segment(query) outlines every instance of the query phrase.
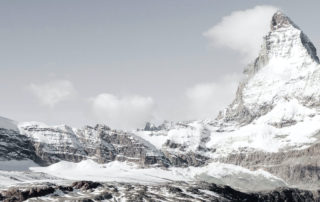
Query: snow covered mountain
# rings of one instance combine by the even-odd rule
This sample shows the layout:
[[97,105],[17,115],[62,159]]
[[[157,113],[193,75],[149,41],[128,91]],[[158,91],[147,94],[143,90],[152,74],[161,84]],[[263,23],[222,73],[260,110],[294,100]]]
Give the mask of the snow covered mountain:
[[[320,64],[314,45],[295,23],[281,12],[277,12],[272,16],[269,33],[265,37],[258,57],[244,70],[245,78],[239,85],[235,100],[214,120],[172,123],[168,122],[158,126],[148,123],[144,129],[128,132],[113,130],[104,125],[88,126],[78,129],[67,126],[49,126],[45,124],[34,122],[17,123],[0,117],[0,163],[6,165],[18,161],[31,160],[43,167],[35,167],[31,169],[34,176],[29,178],[45,181],[49,178],[53,180],[93,180],[107,182],[112,181],[124,183],[156,184],[183,181],[195,183],[200,181],[231,186],[242,191],[263,191],[285,186],[319,190],[320,186],[319,176],[320,162]],[[15,173],[14,181],[6,171],[0,171],[0,177],[3,181],[18,185],[23,179],[23,173]],[[210,197],[207,190],[204,200],[231,200],[236,198],[222,198],[216,193],[212,192]],[[47,174],[41,177],[38,172]],[[191,192],[194,196],[200,192]]]
[[245,69],[246,79],[240,84],[235,101],[232,104],[225,112],[221,114],[221,118],[227,121],[235,120],[241,123],[247,123],[258,117],[264,115],[275,107],[284,102],[291,102],[295,99],[301,106],[312,107],[319,105],[319,99],[320,93],[319,88],[319,60],[317,56],[315,47],[304,33],[286,16],[279,12],[273,16],[271,24],[271,31],[264,37],[264,41],[259,55],[256,60]]

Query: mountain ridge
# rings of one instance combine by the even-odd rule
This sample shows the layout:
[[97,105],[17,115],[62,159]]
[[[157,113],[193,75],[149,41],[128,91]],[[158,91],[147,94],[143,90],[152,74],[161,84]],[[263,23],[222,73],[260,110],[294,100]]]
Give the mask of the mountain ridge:
[[[283,99],[290,99],[294,97],[304,96],[303,101],[316,98],[317,99],[307,105],[319,104],[319,89],[315,85],[307,84],[311,80],[305,77],[313,77],[311,82],[316,83],[319,76],[319,61],[315,47],[309,39],[291,19],[278,11],[273,15],[270,26],[270,31],[265,37],[258,57],[250,64],[244,70],[246,77],[239,85],[235,99],[232,104],[219,114],[218,118],[227,122],[232,121],[240,122],[240,124],[245,124],[249,123],[254,119],[270,111],[277,102],[273,97],[277,96]],[[281,92],[282,89],[284,91],[292,89],[300,92],[295,92],[299,96],[295,96],[293,91],[291,94]],[[301,88],[314,90],[306,95]],[[298,86],[293,86],[296,82]],[[260,94],[266,94],[261,97]],[[286,85],[289,88],[285,89]]]

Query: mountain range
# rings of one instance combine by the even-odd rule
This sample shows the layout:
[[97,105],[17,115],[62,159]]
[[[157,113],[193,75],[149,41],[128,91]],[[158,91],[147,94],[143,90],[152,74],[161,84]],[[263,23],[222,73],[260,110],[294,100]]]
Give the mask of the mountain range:
[[244,79],[240,82],[234,101],[219,113],[217,119],[182,122],[165,122],[158,126],[147,122],[145,128],[132,131],[115,130],[105,125],[85,126],[81,128],[73,128],[67,125],[51,126],[37,122],[17,122],[4,118],[0,118],[0,185],[1,191],[0,200],[9,201],[45,201],[49,200],[64,201],[99,201],[103,200],[120,201],[274,201],[310,201],[319,200],[320,180],[320,66],[315,47],[304,32],[286,15],[279,11],[272,16],[269,33],[264,37],[258,57],[244,69]]

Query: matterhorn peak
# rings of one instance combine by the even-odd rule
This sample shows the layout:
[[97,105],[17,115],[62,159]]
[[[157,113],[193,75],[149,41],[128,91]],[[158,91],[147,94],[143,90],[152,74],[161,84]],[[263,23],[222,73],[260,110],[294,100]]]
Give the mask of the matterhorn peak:
[[218,119],[222,119],[228,121],[236,121],[242,124],[246,124],[257,118],[271,111],[279,103],[285,100],[297,100],[299,104],[309,107],[314,106],[320,106],[320,72],[319,59],[316,52],[316,49],[310,40],[294,22],[282,12],[278,11],[273,16],[271,20],[271,30],[263,39],[263,43],[259,54],[255,61],[249,65],[245,70],[246,77],[239,85],[235,101],[223,112],[219,115]]
[[265,42],[262,46],[261,54],[269,54],[263,57],[268,57],[270,60],[270,57],[284,57],[293,59],[300,58],[304,58],[304,60],[308,60],[309,58],[314,62],[319,63],[319,59],[317,55],[316,49],[310,40],[303,32],[290,18],[280,11],[277,11],[272,17],[270,25],[271,29],[269,33],[265,37]]
[[281,11],[277,11],[272,17],[271,24],[271,31],[273,31],[277,29],[284,28],[291,26],[299,29],[297,25],[287,16],[282,12]]

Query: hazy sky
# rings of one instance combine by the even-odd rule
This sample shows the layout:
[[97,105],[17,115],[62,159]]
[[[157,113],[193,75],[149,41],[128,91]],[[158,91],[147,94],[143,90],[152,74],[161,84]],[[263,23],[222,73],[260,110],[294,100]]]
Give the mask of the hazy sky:
[[232,100],[235,88],[245,64],[257,52],[255,44],[269,19],[265,19],[273,9],[280,8],[300,26],[319,49],[320,43],[320,27],[318,22],[320,18],[320,1],[283,0],[236,0],[232,1],[204,0],[112,0],[100,1],[96,0],[40,1],[30,0],[26,1],[0,0],[0,66],[1,70],[0,101],[0,115],[19,121],[39,121],[51,124],[66,124],[77,126],[99,122],[118,128],[132,128],[141,126],[148,120],[158,122],[162,120],[178,120],[214,118],[218,110],[229,104]]

